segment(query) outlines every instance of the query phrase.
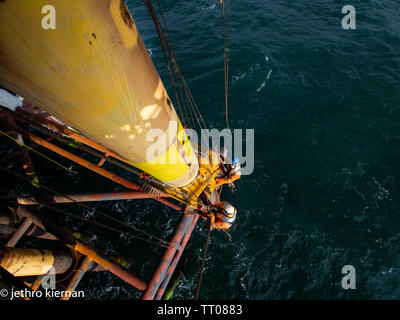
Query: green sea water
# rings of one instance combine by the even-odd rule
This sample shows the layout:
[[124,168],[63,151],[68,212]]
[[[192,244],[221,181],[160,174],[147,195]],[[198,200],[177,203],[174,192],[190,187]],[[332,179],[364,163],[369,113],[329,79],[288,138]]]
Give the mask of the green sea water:
[[[238,220],[231,231],[232,243],[223,232],[212,232],[200,294],[201,299],[398,299],[400,295],[400,74],[400,2],[391,0],[313,1],[231,0],[230,35],[229,117],[231,129],[255,129],[254,173],[237,181],[235,193],[226,188],[221,196],[238,208]],[[160,0],[182,71],[208,127],[221,130],[225,128],[222,17],[222,9],[218,0]],[[175,212],[156,202],[135,200],[123,202],[96,204],[102,210],[168,240],[179,217]],[[111,255],[119,254],[132,259],[134,273],[149,279],[163,250],[134,239],[90,227],[98,236],[95,245]],[[110,273],[92,273],[85,276],[80,285],[89,299],[135,299],[140,293]],[[127,4],[156,66],[173,100],[172,93],[154,25],[140,0],[128,0]],[[119,190],[116,185],[85,171],[77,177],[72,175],[68,184],[62,184],[55,173],[58,169],[38,163],[37,172],[47,177],[41,181],[63,192]],[[188,246],[189,260],[183,279],[173,295],[173,299],[193,299],[206,231],[201,221],[197,226]],[[349,3],[356,8],[356,30],[343,30],[341,8]],[[341,268],[346,265],[354,265],[356,272],[356,290],[343,290]],[[104,222],[88,210],[86,216]],[[74,225],[84,230],[90,228],[85,224]],[[64,205],[72,211],[74,206]]]
[[[231,1],[229,103],[231,129],[255,129],[255,171],[236,183],[237,190],[233,194],[227,188],[221,196],[238,208],[238,221],[231,232],[232,242],[222,233],[212,233],[200,295],[204,299],[400,299],[400,293],[400,90],[400,3],[396,1],[366,1],[354,0],[350,3],[332,0],[316,1]],[[222,19],[222,9],[218,0],[178,1],[160,0],[181,68],[209,128],[225,129]],[[196,229],[188,247],[190,258],[184,277],[174,295],[174,299],[193,299],[206,231],[201,222]],[[127,2],[140,32],[167,87],[168,78],[154,26],[140,0]],[[170,230],[164,228],[165,222],[171,229],[176,219],[169,209],[133,203],[117,205],[133,221],[160,229],[167,239]],[[120,299],[132,297],[131,289],[108,275],[101,283],[106,287],[93,292],[93,297]],[[341,285],[343,265],[354,265],[356,272],[356,290],[344,290]],[[356,10],[356,30],[343,30],[342,25],[342,6],[352,4]],[[142,246],[148,255],[159,254],[159,249],[150,249],[136,241],[124,250],[128,256]],[[140,263],[136,257],[138,274],[151,274],[153,264],[144,259]]]
[[[208,299],[400,299],[400,186],[400,151],[400,3],[396,1],[355,1],[347,2],[330,0],[308,1],[245,1],[231,1],[230,46],[230,124],[232,128],[255,129],[255,173],[241,179],[234,194],[225,189],[223,197],[238,207],[238,221],[231,233],[233,240],[230,244],[224,234],[212,235],[200,297]],[[225,128],[223,70],[222,8],[217,0],[161,1],[182,70],[209,128]],[[182,285],[176,292],[175,298],[189,299],[193,296],[205,230],[198,228],[189,249],[195,252]],[[158,67],[162,70],[162,56],[152,26],[139,1],[128,1],[129,6]],[[344,290],[341,285],[343,265],[353,265],[356,270],[356,290]],[[356,30],[343,30],[342,25],[342,6],[352,4],[356,10]],[[167,72],[160,72],[163,76],[167,80]]]

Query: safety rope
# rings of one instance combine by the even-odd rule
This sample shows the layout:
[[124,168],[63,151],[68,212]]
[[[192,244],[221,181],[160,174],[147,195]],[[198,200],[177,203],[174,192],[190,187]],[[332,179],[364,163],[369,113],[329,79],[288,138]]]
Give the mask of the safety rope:
[[232,242],[232,237],[228,231],[224,229],[221,229],[221,231],[222,231],[228,236],[229,242]]
[[[74,141],[74,144],[77,148],[82,150],[93,155],[121,168],[125,170],[138,176],[142,176],[142,172],[111,158],[112,157],[107,157],[103,155],[103,154],[92,149],[86,146],[80,142]],[[72,142],[68,140],[74,140],[70,138],[66,139],[62,135],[55,133],[51,130],[42,126],[39,126],[32,123],[29,123],[30,126],[35,129],[41,132],[49,135],[53,137],[59,141],[67,145],[71,143]]]
[[225,92],[225,102],[226,120],[226,124],[228,129],[230,128],[229,125],[228,102],[229,79],[229,32],[230,4],[230,0],[227,0],[227,14],[224,12],[226,12],[225,7],[225,0],[219,0],[222,2],[223,12],[223,26],[224,48],[224,70]]
[[176,99],[178,106],[179,112],[183,122],[186,126],[185,118],[182,111],[182,107],[184,107],[183,100],[181,107],[181,102],[182,98],[179,94],[176,87],[175,80],[173,73],[172,74],[170,63],[168,59],[167,53],[170,55],[168,44],[157,16],[153,6],[150,0],[143,0],[143,1],[155,25],[157,31],[161,46],[164,60],[170,77],[171,83]]
[[[157,0],[158,9],[167,35],[167,47],[171,52],[171,60],[174,65],[174,69],[178,69],[176,72],[181,73],[179,65],[176,60],[176,54],[175,49],[171,40],[170,34],[167,25],[166,20],[163,13],[159,0]],[[194,114],[192,108],[184,108],[185,112],[187,118],[190,123],[191,128],[194,128],[194,121],[193,123]],[[180,96],[183,96],[182,91],[182,86],[179,86]],[[190,114],[190,118],[187,111],[187,109],[188,109],[189,109]]]
[[208,233],[205,242],[203,250],[203,254],[202,261],[200,269],[198,276],[197,284],[195,294],[194,300],[198,300],[198,298],[200,290],[202,278],[204,270],[205,263],[208,247],[210,237],[212,229],[212,226],[211,223],[208,229]]
[[[157,0],[157,3],[163,25],[160,22],[151,0],[142,0],[147,9],[153,21],[160,40],[164,58],[170,78],[176,77],[180,84],[179,88],[180,92],[178,92],[175,85],[175,81],[171,82],[174,90],[175,96],[178,96],[177,101],[178,103],[183,102],[182,105],[192,129],[195,129],[196,127],[193,121],[193,117],[197,124],[200,131],[206,128],[205,122],[184,78],[180,67],[177,61],[175,49],[172,43],[170,35],[162,9],[159,0]],[[180,112],[182,117],[184,117],[183,113]],[[170,65],[172,65],[173,73],[170,66]],[[164,28],[167,35],[164,34]]]
[[19,145],[25,147],[30,150],[41,156],[50,161],[54,163],[60,167],[72,173],[76,174],[77,172],[67,168],[62,165],[54,160],[37,151],[34,149],[15,139],[9,135],[0,130],[0,134],[2,134],[15,142]]
[[[168,246],[167,245],[163,245],[152,241],[127,232],[123,231],[119,229],[115,228],[109,226],[80,216],[59,208],[46,204],[40,204],[43,206],[54,211],[62,214],[66,216],[69,216],[87,223],[98,226],[111,231],[117,232],[118,234],[122,234],[142,241],[147,242],[151,244],[166,248],[168,248]],[[6,193],[13,197],[17,196],[12,192],[11,191],[0,188],[0,192]]]
[[[194,117],[198,125],[198,129],[204,141],[208,141],[210,139],[205,134],[205,130],[207,126],[193,97],[184,78],[180,67],[177,61],[175,49],[172,44],[168,29],[166,23],[159,1],[157,0],[160,13],[168,38],[165,35],[161,24],[155,11],[151,0],[142,0],[147,9],[153,21],[159,37],[164,58],[170,77],[174,78],[169,63],[173,66],[173,71],[179,82],[183,90],[184,97],[180,96],[182,100],[187,102],[182,104],[184,109],[189,109],[189,113]],[[173,83],[172,83],[175,95],[179,95]],[[209,160],[212,164],[212,156],[209,152]],[[197,129],[191,121],[192,129]],[[213,140],[211,149],[215,149],[213,144]],[[168,53],[169,61],[166,58]],[[180,89],[180,94],[182,93]]]
[[108,230],[113,231],[119,234],[125,235],[154,245],[166,248],[168,248],[168,246],[163,244],[158,243],[151,240],[147,239],[141,237],[121,230],[98,222],[96,221],[90,220],[64,210],[50,205],[44,204],[42,204],[46,207],[60,213],[88,223],[95,225]]
[[[127,223],[113,217],[95,208],[89,206],[83,203],[78,202],[74,199],[68,196],[69,195],[64,195],[46,186],[39,182],[39,188],[49,192],[66,198],[80,206],[93,212],[96,213],[125,226],[135,231],[143,234],[149,237],[159,241],[169,246],[169,242],[166,241],[151,234],[133,226]],[[0,170],[1,170],[10,174],[25,181],[29,182],[29,179],[15,172],[0,165]],[[84,218],[74,215],[79,219]],[[106,226],[106,228],[111,230],[111,227]],[[50,206],[46,204],[41,204],[48,207]],[[161,246],[166,247],[165,245],[157,244]],[[147,240],[154,244],[157,243]],[[61,209],[56,208],[55,207],[56,211]],[[119,230],[114,228],[113,227],[114,231]],[[140,240],[144,240],[141,237]],[[74,214],[69,214],[72,216]],[[138,236],[132,235],[136,237]],[[53,208],[52,206],[49,207]],[[92,220],[87,220],[90,221]],[[127,234],[129,233],[124,233]]]

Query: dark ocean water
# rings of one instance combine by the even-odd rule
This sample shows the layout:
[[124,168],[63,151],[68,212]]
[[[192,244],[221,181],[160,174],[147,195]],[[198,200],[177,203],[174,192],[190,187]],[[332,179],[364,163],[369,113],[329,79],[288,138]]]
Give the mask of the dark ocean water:
[[[255,130],[255,169],[252,175],[243,177],[236,185],[237,192],[224,191],[223,197],[238,208],[238,221],[231,232],[233,242],[229,242],[225,234],[216,232],[212,236],[202,284],[200,299],[400,299],[400,171],[399,167],[400,155],[400,3],[396,1],[303,1],[255,1],[243,0],[231,2],[230,83],[230,127]],[[178,1],[160,0],[182,70],[208,126],[222,130],[225,126],[223,71],[222,10],[218,0]],[[162,207],[131,202],[118,204],[118,208],[130,220],[151,228],[152,224],[166,237],[175,221],[174,213]],[[131,0],[128,4],[140,32],[167,87],[168,77],[153,24],[139,0]],[[184,279],[174,295],[174,299],[193,299],[206,231],[200,223],[188,247],[191,256]],[[112,276],[102,275],[100,288],[91,290],[92,298],[121,299],[135,297],[131,289]],[[341,8],[347,4],[354,5],[357,15],[357,30],[343,30]],[[357,290],[343,290],[341,286],[343,265],[352,265],[356,268]],[[128,256],[140,248],[150,255],[161,253],[158,249],[129,240],[132,245],[124,249]],[[140,257],[136,267],[140,274],[152,273],[151,263]],[[96,285],[99,275],[88,279],[88,285]]]
[[[236,183],[237,191],[224,190],[222,197],[238,208],[238,221],[231,231],[232,243],[221,231],[212,233],[200,295],[201,299],[400,299],[400,90],[400,1],[354,0],[350,2],[329,0],[309,1],[231,0],[230,85],[230,127],[255,130],[255,171]],[[222,130],[225,126],[222,20],[222,10],[218,0],[160,0],[183,73],[208,126]],[[99,208],[141,228],[168,239],[178,215],[158,203],[141,201],[101,204]],[[162,250],[133,239],[92,229],[100,235],[96,245],[111,254],[119,253],[133,259],[135,273],[149,279]],[[139,296],[138,292],[110,273],[87,274],[80,285],[89,299],[133,299]],[[165,84],[169,89],[168,78],[154,26],[140,0],[127,0],[128,6]],[[203,223],[199,223],[189,244],[190,259],[183,280],[174,295],[174,299],[193,299],[206,231]],[[85,172],[61,187],[63,192],[118,190],[115,185]],[[357,11],[357,30],[342,30],[342,6],[352,4]],[[356,268],[357,290],[343,290],[341,286],[343,265],[352,265]],[[48,173],[49,179],[42,181],[61,190],[51,168],[38,165],[37,172]]]

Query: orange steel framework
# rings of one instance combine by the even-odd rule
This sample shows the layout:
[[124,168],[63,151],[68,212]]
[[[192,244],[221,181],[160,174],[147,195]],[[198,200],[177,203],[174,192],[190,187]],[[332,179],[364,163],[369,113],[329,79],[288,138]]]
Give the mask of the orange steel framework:
[[[51,196],[44,199],[30,198],[18,198],[16,211],[23,221],[20,226],[10,237],[9,246],[14,247],[22,236],[26,235],[29,228],[33,225],[48,234],[48,238],[58,239],[67,244],[70,249],[80,256],[78,268],[71,276],[66,291],[73,292],[82,278],[92,264],[96,264],[111,272],[131,285],[142,291],[142,300],[161,299],[171,277],[188,242],[199,217],[190,207],[184,208],[170,201],[165,199],[168,195],[160,193],[154,195],[142,191],[141,186],[101,167],[108,157],[112,157],[120,161],[127,162],[114,153],[95,142],[66,127],[28,109],[20,109],[14,112],[1,108],[0,113],[0,124],[12,132],[16,132],[36,143],[60,155],[133,191],[116,193],[108,193],[62,196]],[[182,216],[173,233],[170,241],[152,277],[149,281],[139,278],[120,264],[102,256],[91,247],[73,236],[68,230],[55,225],[44,217],[30,211],[27,205],[39,203],[51,202],[55,203],[97,201],[128,199],[143,199],[151,198],[164,204],[174,209],[182,212]],[[24,120],[27,116],[36,123],[51,129],[62,135],[77,141],[102,153],[105,157],[97,164],[92,163],[28,131],[26,127],[30,125]],[[44,275],[39,275],[30,288],[37,291]],[[16,122],[21,122],[26,129],[22,129]]]

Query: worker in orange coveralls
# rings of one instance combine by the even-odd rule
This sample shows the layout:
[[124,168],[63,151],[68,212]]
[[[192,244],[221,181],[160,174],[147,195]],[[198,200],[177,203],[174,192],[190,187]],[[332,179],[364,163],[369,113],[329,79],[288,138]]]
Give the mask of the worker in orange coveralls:
[[226,202],[222,202],[210,207],[209,212],[202,212],[201,215],[203,218],[207,220],[208,228],[214,229],[221,229],[226,230],[230,229],[236,220],[237,211],[230,203]]
[[219,177],[216,177],[215,182],[216,180],[216,186],[219,186],[224,184],[228,184],[232,186],[233,186],[233,182],[241,178],[241,170],[240,161],[238,158],[234,158],[231,165],[227,165],[221,164],[221,171],[223,175]]

